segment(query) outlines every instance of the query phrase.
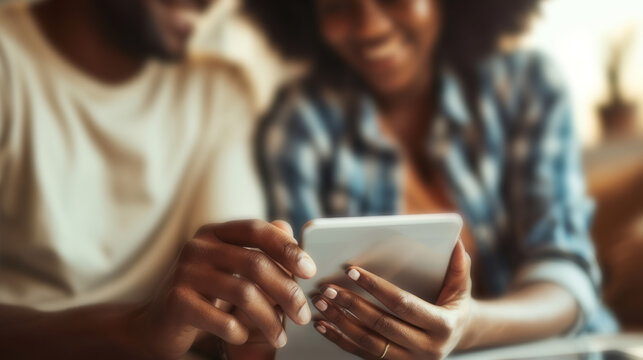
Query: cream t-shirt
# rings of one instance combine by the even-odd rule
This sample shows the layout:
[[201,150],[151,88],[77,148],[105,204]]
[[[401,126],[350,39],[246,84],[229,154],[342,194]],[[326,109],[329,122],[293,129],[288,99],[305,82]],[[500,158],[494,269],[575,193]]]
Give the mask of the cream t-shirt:
[[29,306],[45,310],[53,310],[93,303],[140,301],[153,292],[183,244],[200,224],[238,218],[257,218],[263,215],[262,197],[252,164],[250,142],[253,114],[249,88],[236,68],[220,60],[203,59],[174,64],[151,62],[136,76],[125,83],[110,85],[96,81],[69,63],[45,40],[25,4],[0,6],[0,303]]

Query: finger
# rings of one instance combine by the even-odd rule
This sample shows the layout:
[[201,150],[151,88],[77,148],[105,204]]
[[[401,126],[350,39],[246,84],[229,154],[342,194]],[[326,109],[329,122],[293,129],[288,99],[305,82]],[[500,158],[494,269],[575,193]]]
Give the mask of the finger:
[[326,338],[348,353],[351,353],[363,359],[378,359],[350,340],[331,325],[329,323],[322,321],[318,321],[315,325],[315,329]]
[[464,247],[462,241],[459,241],[456,245],[451,258],[448,269],[442,289],[438,298],[437,305],[443,306],[465,294],[470,293],[471,289],[471,278],[470,274],[471,266],[471,259]]
[[[405,358],[410,358],[410,353],[376,333],[360,325],[357,321],[353,320],[337,307],[322,298],[317,298],[313,300],[317,308],[327,320],[331,323],[343,334],[360,347],[373,356],[381,356],[388,344],[389,349],[389,353],[406,354]],[[394,352],[391,348],[395,348]]]
[[301,325],[305,325],[310,321],[311,313],[304,293],[300,286],[269,257],[260,251],[247,249],[224,243],[206,243],[200,244],[202,257],[213,266],[225,272],[239,274],[257,284],[263,291],[281,307],[292,320]]
[[282,230],[296,242],[296,239],[294,239],[294,233],[292,228],[288,222],[281,220],[276,220],[271,222],[271,224]]
[[314,276],[316,272],[316,266],[312,258],[299,247],[293,237],[274,225],[258,220],[253,220],[249,221],[236,221],[215,225],[209,225],[200,229],[196,237],[202,237],[213,236],[224,242],[239,246],[246,247],[257,248],[261,250],[298,277],[305,278],[310,278]]
[[[293,243],[298,244],[297,240],[293,237],[294,232],[293,231],[291,226],[286,222],[282,220],[276,220],[270,223],[272,224],[278,228],[283,231],[289,236],[289,241],[290,239]],[[292,273],[286,269],[278,263],[276,264],[290,276],[292,277]]]
[[204,297],[213,301],[219,298],[232,304],[245,313],[252,323],[257,326],[267,339],[277,348],[285,346],[287,339],[279,316],[263,294],[252,282],[221,272],[201,267],[194,266],[190,267],[184,267],[179,270],[184,281]]
[[445,316],[444,310],[421,299],[416,296],[401,289],[389,282],[359,267],[352,266],[347,269],[347,276],[378,300],[394,314],[401,319],[420,328],[427,329],[431,329],[433,325],[442,323]]
[[411,349],[422,350],[429,344],[429,339],[426,333],[414,326],[404,322],[387,312],[382,310],[370,302],[353,292],[333,285],[325,287],[322,292],[325,300],[337,305],[353,314],[364,325],[368,328],[390,340],[406,348]]
[[194,327],[211,333],[231,344],[240,345],[246,342],[248,337],[248,329],[233,316],[218,309],[200,295],[195,290],[185,287],[181,287],[174,290],[171,296],[172,301],[176,303],[182,310],[183,319],[189,324]]

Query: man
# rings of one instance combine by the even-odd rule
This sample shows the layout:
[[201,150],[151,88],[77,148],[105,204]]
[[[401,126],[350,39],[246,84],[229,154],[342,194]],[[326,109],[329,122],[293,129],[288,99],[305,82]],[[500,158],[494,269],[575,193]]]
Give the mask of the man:
[[6,5],[0,9],[0,305],[0,358],[179,358],[205,333],[214,334],[228,344],[245,344],[251,336],[253,341],[281,348],[287,342],[282,323],[283,313],[302,325],[311,319],[304,295],[291,276],[312,277],[316,265],[297,245],[288,224],[240,221],[201,226],[209,222],[261,216],[262,203],[248,153],[252,112],[248,88],[239,71],[220,60],[184,59],[188,40],[196,19],[210,3],[204,0],[50,0],[31,5]]

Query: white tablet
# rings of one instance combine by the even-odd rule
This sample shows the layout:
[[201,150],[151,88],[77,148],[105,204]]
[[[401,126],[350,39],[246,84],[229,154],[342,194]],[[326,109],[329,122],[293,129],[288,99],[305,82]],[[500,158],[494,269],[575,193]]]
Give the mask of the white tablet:
[[[441,288],[451,255],[459,237],[462,226],[462,218],[456,214],[433,214],[329,219],[317,219],[310,222],[303,228],[302,247],[314,260],[317,266],[317,275],[312,279],[299,281],[305,293],[310,294],[316,291],[321,284],[330,282],[353,290],[377,304],[381,306],[375,299],[367,295],[345,276],[344,270],[347,265],[359,266],[430,302],[435,302]],[[352,359],[356,357],[342,351],[315,331],[312,325],[299,326],[288,320],[287,326],[288,344],[277,352],[277,359],[305,359],[309,360]],[[309,304],[314,313],[315,309],[309,299]]]

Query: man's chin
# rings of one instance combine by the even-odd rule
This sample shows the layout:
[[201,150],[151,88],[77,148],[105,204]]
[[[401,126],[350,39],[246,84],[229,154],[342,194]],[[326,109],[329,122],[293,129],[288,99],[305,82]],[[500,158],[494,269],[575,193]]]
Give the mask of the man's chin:
[[175,44],[167,44],[157,43],[157,46],[153,46],[148,49],[146,56],[158,60],[165,62],[177,62],[185,59],[188,53],[188,48],[187,43]]
[[161,51],[151,54],[152,58],[159,60],[163,62],[170,63],[179,62],[185,59],[187,55],[187,50],[182,50],[180,51]]
[[149,52],[151,56],[165,62],[174,62],[183,60],[187,55],[188,51],[188,47],[189,37],[182,37],[179,39],[174,39],[166,41],[162,41],[158,42],[158,46],[156,46]]

